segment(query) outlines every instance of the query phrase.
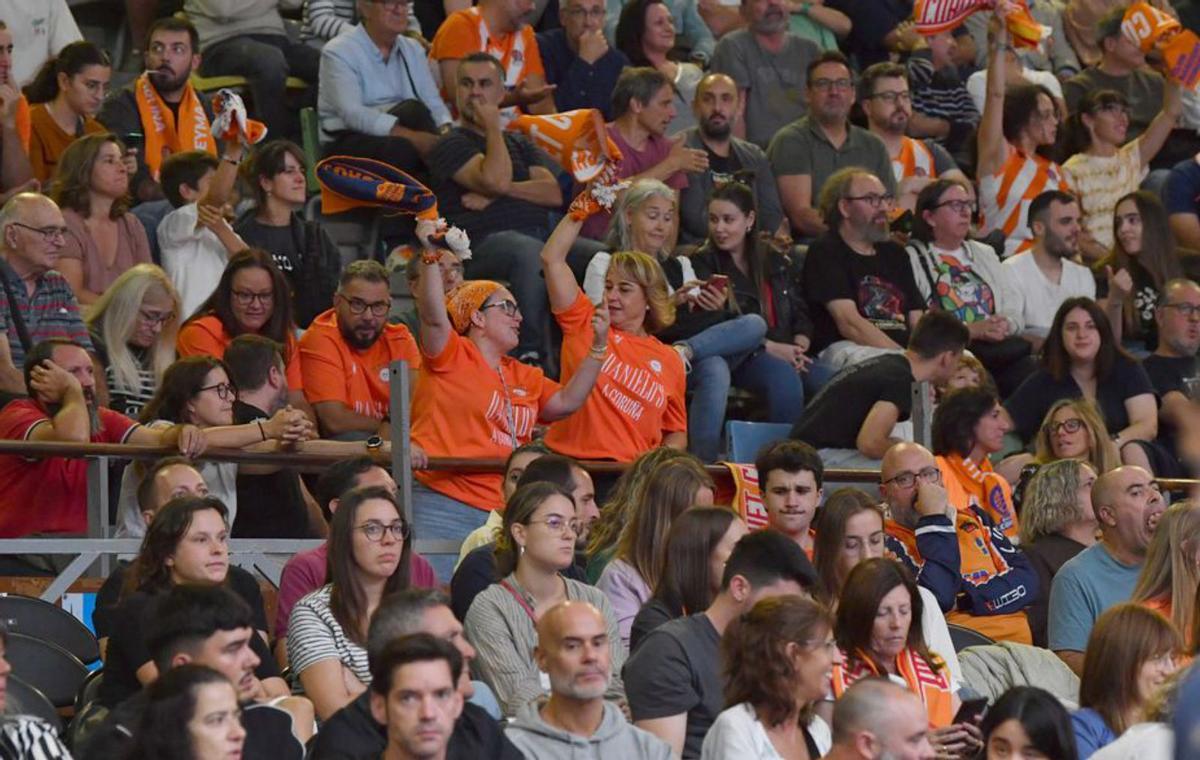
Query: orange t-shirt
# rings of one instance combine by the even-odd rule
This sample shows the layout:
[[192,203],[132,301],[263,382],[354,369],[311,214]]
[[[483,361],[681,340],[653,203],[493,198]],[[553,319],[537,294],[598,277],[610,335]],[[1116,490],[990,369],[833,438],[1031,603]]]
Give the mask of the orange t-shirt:
[[[451,13],[439,28],[433,39],[429,56],[435,67],[442,60],[460,60],[475,52],[486,52],[497,58],[505,72],[504,86],[510,90],[531,75],[546,75],[534,31],[528,24],[516,31],[503,35],[492,34],[477,7],[473,7]],[[443,98],[447,94],[443,88]]]
[[420,351],[407,326],[387,324],[376,342],[369,349],[357,350],[347,344],[340,332],[335,311],[330,309],[316,317],[298,342],[305,397],[312,404],[330,401],[341,402],[355,413],[381,420],[389,417],[389,365],[396,360],[406,360],[412,370],[421,366]]
[[[67,133],[60,127],[47,110],[46,103],[33,105],[29,112],[30,124],[30,138],[27,151],[34,177],[45,186],[54,177],[59,159],[65,150],[77,139],[77,135]],[[103,133],[108,130],[94,118],[88,117],[83,122],[83,135]]]
[[[611,328],[607,341],[607,355],[594,388],[581,408],[568,417],[552,425],[546,437],[547,446],[565,455],[583,459],[608,459],[627,462],[660,445],[666,433],[687,431],[686,376],[682,361],[677,352],[652,336],[639,337]],[[590,350],[593,340],[592,319],[595,308],[581,291],[573,305],[555,315],[564,335],[562,350],[563,378],[571,378]]]
[[[208,315],[189,322],[180,330],[177,340],[177,352],[181,358],[194,355],[205,355],[222,358],[227,347],[233,339],[225,330],[219,319],[214,315]],[[289,389],[293,391],[304,390],[300,365],[300,358],[296,340],[289,336],[285,346],[286,375]]]
[[[458,457],[488,459],[504,459],[517,447],[530,441],[542,408],[561,386],[545,376],[541,369],[520,362],[510,357],[502,358],[499,371],[490,367],[473,341],[452,332],[442,352],[435,356],[425,353],[412,401],[412,442],[422,448],[431,457]],[[494,510],[501,502],[502,475],[498,473],[457,473],[437,471],[417,471],[413,475],[428,488],[482,510]]]

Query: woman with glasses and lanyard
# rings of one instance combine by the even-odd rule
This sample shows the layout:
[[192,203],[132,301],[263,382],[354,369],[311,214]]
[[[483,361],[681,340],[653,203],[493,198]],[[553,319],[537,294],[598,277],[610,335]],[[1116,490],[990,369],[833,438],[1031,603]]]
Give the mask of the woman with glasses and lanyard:
[[[608,312],[597,312],[590,320],[594,335],[589,352],[567,382],[562,385],[546,377],[540,368],[524,364],[507,355],[517,347],[522,315],[512,293],[497,282],[483,280],[467,281],[446,298],[438,265],[440,253],[428,243],[421,257],[421,271],[415,294],[419,313],[422,362],[412,401],[412,442],[429,457],[458,457],[501,460],[532,439],[534,426],[559,420],[577,411],[589,396],[605,358],[608,332]],[[460,540],[481,525],[501,500],[501,472],[453,472],[416,471],[413,489],[413,518],[422,538]],[[453,571],[454,555],[441,555],[430,559],[441,580],[448,583]],[[434,230],[424,222],[418,224],[418,235],[426,242]]]
[[572,564],[580,524],[570,492],[553,483],[542,481],[521,486],[506,504],[502,528],[494,551],[497,573],[502,580],[481,592],[472,603],[464,622],[465,633],[477,652],[474,664],[495,693],[505,717],[515,716],[520,708],[549,692],[550,684],[539,671],[533,654],[538,641],[536,622],[547,610],[562,602],[575,601],[592,605],[605,616],[612,655],[606,699],[623,701],[625,696],[620,674],[627,653],[621,641],[616,617],[604,594],[592,586],[561,576],[561,572]]
[[[236,392],[221,361],[208,356],[197,356],[178,360],[167,369],[155,394],[142,410],[140,421],[153,428],[164,424],[187,423],[202,428],[211,447],[242,448],[270,440],[300,441],[312,437],[312,427],[303,413],[289,407],[282,408],[265,421],[240,425],[233,425],[233,408]],[[234,522],[238,507],[236,482],[239,464],[199,459],[195,464],[212,495],[220,499],[227,509],[230,526]],[[122,479],[118,510],[118,535],[126,537],[143,536],[146,526],[136,497],[142,469],[138,466],[127,467]]]
[[367,653],[367,630],[371,615],[385,595],[408,588],[411,549],[410,529],[390,489],[370,485],[353,490],[342,496],[332,522],[328,544],[329,583],[302,598],[292,609],[287,628],[287,647],[294,688],[312,701],[319,719],[325,720],[358,697],[370,685],[371,677]]
[[249,248],[231,257],[214,291],[185,322],[179,333],[177,347],[180,357],[203,355],[221,358],[230,342],[239,335],[248,333],[262,335],[284,346],[289,404],[304,411],[315,423],[315,416],[304,396],[299,352],[290,286],[270,253],[261,249]]

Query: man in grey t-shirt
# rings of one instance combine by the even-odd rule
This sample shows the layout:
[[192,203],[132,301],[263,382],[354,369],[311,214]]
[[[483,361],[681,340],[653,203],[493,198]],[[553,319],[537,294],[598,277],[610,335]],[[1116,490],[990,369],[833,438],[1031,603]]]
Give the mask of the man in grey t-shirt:
[[727,74],[736,82],[745,106],[744,117],[735,129],[735,136],[746,139],[764,149],[779,129],[808,112],[804,94],[807,67],[821,52],[815,43],[788,31],[789,14],[783,0],[742,0],[740,9],[749,27],[731,32],[721,38],[715,49],[710,67],[712,71]]

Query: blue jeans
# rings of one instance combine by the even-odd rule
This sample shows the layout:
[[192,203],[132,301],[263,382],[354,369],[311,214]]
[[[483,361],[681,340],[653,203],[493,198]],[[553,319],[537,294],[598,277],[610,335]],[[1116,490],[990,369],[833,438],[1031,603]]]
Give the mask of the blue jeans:
[[[462,541],[469,533],[485,523],[488,513],[435,491],[419,482],[414,482],[412,488],[414,530],[418,539],[434,539]],[[448,583],[452,575],[457,556],[455,552],[450,554],[431,554],[425,555],[441,581]]]
[[766,401],[769,422],[794,423],[804,409],[804,387],[793,365],[767,353],[763,348],[752,352],[728,358],[716,356],[694,362],[688,385],[694,389],[689,407],[689,450],[705,462],[715,461],[719,453],[728,392],[731,385],[741,388]]
[[767,326],[764,319],[759,314],[746,314],[725,321],[705,329],[682,342],[691,350],[693,363],[715,356],[731,357],[752,351],[761,346],[766,334]]

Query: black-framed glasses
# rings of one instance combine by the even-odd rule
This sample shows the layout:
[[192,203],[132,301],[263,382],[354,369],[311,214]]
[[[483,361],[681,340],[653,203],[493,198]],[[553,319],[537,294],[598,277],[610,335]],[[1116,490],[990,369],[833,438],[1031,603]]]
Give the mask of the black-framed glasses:
[[518,304],[513,299],[506,299],[499,301],[485,304],[479,307],[480,312],[493,308],[500,308],[506,316],[513,317],[520,311]]
[[851,89],[853,85],[853,81],[848,78],[831,79],[825,78],[821,78],[811,81],[810,86],[814,89],[821,91],[842,90],[847,90]]
[[1200,304],[1180,303],[1167,303],[1162,308],[1175,309],[1182,316],[1189,319],[1200,316]]
[[161,313],[157,313],[144,310],[139,310],[139,316],[152,326],[164,325],[175,317],[174,312]]
[[249,306],[257,300],[265,306],[273,302],[274,296],[273,291],[261,292],[255,292],[236,290],[232,290],[232,296],[235,302],[242,306]]
[[912,103],[912,97],[910,91],[885,91],[869,95],[866,99],[878,99],[889,104],[894,104],[898,102]]
[[383,538],[385,531],[391,534],[392,538],[396,540],[404,540],[408,538],[410,531],[409,526],[400,519],[387,524],[374,520],[370,520],[361,525],[356,526],[356,530],[361,530],[369,542],[375,543],[380,542]]
[[976,210],[977,206],[975,202],[970,200],[963,200],[955,199],[940,202],[934,205],[934,209],[945,207],[952,209],[955,213],[972,213]]
[[56,238],[64,240],[69,231],[67,227],[63,226],[56,226],[36,227],[18,222],[10,222],[11,226],[18,227],[40,234],[45,242],[51,242]]
[[1080,431],[1084,427],[1085,423],[1081,418],[1075,417],[1056,423],[1051,423],[1049,427],[1052,435],[1056,435],[1064,431],[1069,434],[1073,434]]
[[859,201],[867,203],[870,207],[877,208],[884,205],[893,205],[895,198],[891,193],[886,193],[880,194],[870,193],[865,195],[855,196],[845,196],[843,200],[852,201]]
[[929,466],[917,472],[905,471],[887,480],[883,481],[883,484],[893,484],[901,488],[909,488],[913,486],[918,479],[926,483],[935,484],[941,481],[942,476],[940,469],[936,466]]
[[228,400],[236,394],[236,389],[231,383],[225,382],[199,388],[199,392],[203,392],[211,390],[215,390],[220,400]]
[[582,527],[582,522],[576,518],[568,519],[558,515],[551,515],[550,517],[540,520],[530,520],[527,524],[544,524],[553,533],[560,535],[569,527],[574,535],[579,535]]
[[343,294],[339,293],[338,297],[342,299],[348,306],[351,313],[355,315],[363,315],[368,309],[375,316],[379,317],[386,316],[391,307],[391,301],[366,302],[358,298],[348,297]]

